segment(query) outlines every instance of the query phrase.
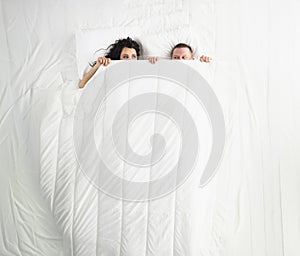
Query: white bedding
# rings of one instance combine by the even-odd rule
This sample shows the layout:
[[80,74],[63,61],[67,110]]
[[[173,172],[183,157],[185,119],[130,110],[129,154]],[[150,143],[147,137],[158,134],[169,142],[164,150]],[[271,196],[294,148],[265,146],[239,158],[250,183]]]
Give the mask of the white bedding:
[[[298,30],[300,5],[295,1],[280,2],[254,1],[165,0],[145,1],[78,1],[12,1],[0,1],[0,66],[1,70],[0,105],[0,198],[1,210],[0,255],[64,255],[153,255],[157,256],[178,255],[196,256],[201,255],[282,255],[295,256],[300,254],[300,218],[299,129],[300,95],[298,71],[300,55],[299,49],[300,35]],[[194,45],[196,53],[212,56],[213,62],[209,64],[191,64],[209,83],[218,97],[224,113],[226,130],[226,142],[223,157],[217,173],[205,187],[199,188],[199,175],[191,179],[172,194],[150,202],[130,202],[112,198],[91,185],[78,165],[73,142],[73,122],[77,104],[84,91],[77,88],[84,56],[81,42],[79,48],[78,33],[86,32],[81,39],[92,34],[91,30],[103,32],[102,45],[121,31],[135,34],[143,43],[146,55],[165,55],[176,40],[185,40]],[[89,41],[87,48],[94,47]]]

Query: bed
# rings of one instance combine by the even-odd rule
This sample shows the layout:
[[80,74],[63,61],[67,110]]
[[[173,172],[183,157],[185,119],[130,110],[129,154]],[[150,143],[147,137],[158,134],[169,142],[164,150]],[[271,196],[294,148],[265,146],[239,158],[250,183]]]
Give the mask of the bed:
[[[298,48],[300,37],[297,29],[299,4],[295,2],[269,4],[265,1],[177,0],[134,1],[55,1],[41,2],[36,0],[24,1],[13,0],[0,2],[1,55],[0,120],[0,164],[1,210],[0,255],[63,255],[107,255],[146,256],[187,255],[223,255],[300,255],[299,153],[300,149],[299,122],[299,81],[297,70],[300,54]],[[200,121],[205,135],[200,135],[202,163],[194,168],[180,184],[170,178],[163,181],[172,188],[149,197],[149,189],[144,197],[125,180],[134,178],[136,182],[142,182],[145,177],[115,161],[108,146],[103,141],[106,137],[106,125],[113,122],[112,115],[129,99],[152,88],[156,98],[160,91],[165,95],[179,98],[191,91],[189,85],[181,92],[166,82],[165,87],[157,87],[158,82],[143,76],[141,87],[128,83],[125,90],[115,91],[104,105],[109,112],[99,109],[95,131],[89,131],[101,151],[119,179],[114,183],[107,177],[107,183],[99,185],[94,174],[85,172],[81,162],[89,157],[84,150],[86,141],[79,136],[84,124],[80,110],[89,111],[86,95],[92,92],[105,92],[102,79],[110,79],[109,73],[120,67],[147,72],[157,72],[172,67],[169,77],[173,78],[176,64],[184,65],[185,75],[192,71],[212,92],[210,100],[219,104],[217,110],[224,117],[218,125],[225,128],[211,132],[212,120],[207,112],[209,105],[199,105],[190,98],[182,104],[189,107],[194,119]],[[88,62],[94,58],[95,51],[124,36],[132,36],[143,44],[143,57],[160,56],[163,60],[153,66],[146,60],[139,60],[133,63],[113,62],[111,67],[100,69],[83,90],[78,89],[78,83]],[[196,57],[204,54],[214,58],[210,64],[195,61],[184,63],[167,60],[170,47],[181,40],[194,46]],[[156,128],[146,130],[147,122],[141,118],[141,124],[131,128],[134,135],[128,141],[144,154],[151,152],[150,139]],[[203,174],[216,133],[224,130],[224,140],[214,172],[204,178]],[[180,143],[173,136],[177,128],[170,123],[161,126],[164,135],[176,149],[164,166],[173,166]],[[166,175],[152,171],[152,175]],[[104,118],[102,113],[111,113]]]

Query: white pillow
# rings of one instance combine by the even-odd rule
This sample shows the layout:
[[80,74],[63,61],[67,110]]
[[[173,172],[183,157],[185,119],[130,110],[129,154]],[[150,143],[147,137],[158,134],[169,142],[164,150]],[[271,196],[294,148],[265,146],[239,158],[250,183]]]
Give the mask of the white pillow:
[[179,43],[183,43],[187,44],[191,46],[193,50],[194,56],[198,56],[203,54],[205,55],[204,51],[201,48],[202,43],[203,39],[200,35],[193,33],[191,28],[185,27],[181,27],[177,29],[156,35],[147,35],[143,37],[143,46],[145,55],[153,56],[157,56],[165,58],[170,58],[171,51],[173,47]]

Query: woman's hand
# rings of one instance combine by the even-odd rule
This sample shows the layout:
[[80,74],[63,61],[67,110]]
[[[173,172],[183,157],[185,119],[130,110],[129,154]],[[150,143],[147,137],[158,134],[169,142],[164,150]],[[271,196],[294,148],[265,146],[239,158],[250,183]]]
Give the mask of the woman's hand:
[[207,62],[208,63],[212,61],[212,58],[207,56],[202,55],[199,60],[202,62]]
[[111,59],[110,58],[102,57],[98,57],[96,65],[95,65],[97,68],[101,66],[101,65],[106,66],[110,64],[111,63]]
[[97,60],[96,64],[91,68],[89,72],[85,74],[82,80],[78,83],[79,88],[84,88],[86,84],[96,72],[101,65],[106,66],[110,64],[112,59],[104,57],[99,57]]

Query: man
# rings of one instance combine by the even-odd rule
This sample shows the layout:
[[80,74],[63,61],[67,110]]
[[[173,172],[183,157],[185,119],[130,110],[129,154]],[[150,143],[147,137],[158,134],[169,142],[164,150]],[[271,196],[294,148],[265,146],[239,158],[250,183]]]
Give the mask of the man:
[[[188,45],[183,43],[179,43],[172,48],[171,53],[171,59],[180,60],[194,60],[195,58],[193,55],[193,51],[191,47],[191,46]],[[199,59],[202,62],[210,62],[212,59],[210,57],[202,55]],[[150,57],[149,59],[150,63],[154,64],[155,63],[157,62],[159,58],[157,57]]]

